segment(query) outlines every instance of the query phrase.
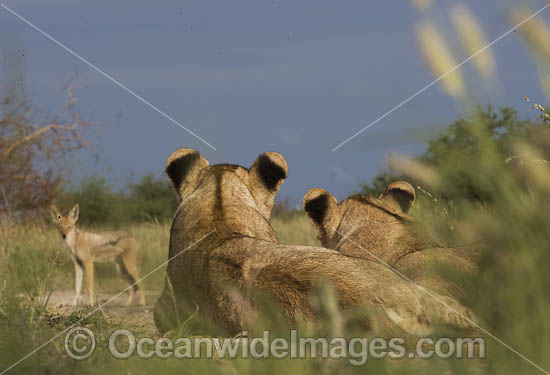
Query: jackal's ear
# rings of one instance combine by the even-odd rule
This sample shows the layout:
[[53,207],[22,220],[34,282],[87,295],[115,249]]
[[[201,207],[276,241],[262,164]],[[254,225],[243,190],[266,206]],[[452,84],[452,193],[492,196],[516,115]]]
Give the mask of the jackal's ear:
[[182,148],[172,153],[169,157],[167,161],[165,170],[171,181],[178,195],[181,199],[189,194],[194,190],[199,172],[204,168],[209,166],[208,161],[201,156],[198,151],[186,148]]
[[52,204],[50,207],[50,211],[52,218],[54,222],[58,222],[61,220],[62,216],[56,206]]
[[312,188],[307,192],[303,198],[303,206],[305,211],[312,223],[318,230],[322,241],[326,238],[331,238],[335,233],[340,222],[341,218],[338,202],[334,196],[323,188]]
[[249,176],[250,190],[260,210],[265,217],[269,219],[274,202],[274,199],[282,183],[287,177],[288,168],[286,160],[281,154],[274,152],[265,152],[258,157],[249,169]]
[[415,189],[410,183],[403,181],[398,181],[390,184],[384,190],[379,197],[382,201],[399,212],[403,213],[407,213],[412,207],[415,201],[416,197]]
[[79,205],[80,204],[76,203],[69,212],[67,216],[70,221],[74,223],[76,223],[79,217]]

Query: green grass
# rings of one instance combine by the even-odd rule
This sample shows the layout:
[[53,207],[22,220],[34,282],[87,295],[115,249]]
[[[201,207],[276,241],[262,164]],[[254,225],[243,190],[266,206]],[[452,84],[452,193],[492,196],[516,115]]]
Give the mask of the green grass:
[[317,238],[317,232],[308,219],[302,211],[299,211],[287,216],[278,216],[271,219],[271,223],[277,235],[278,241],[283,244],[305,245],[310,246],[321,246],[320,242]]
[[[4,285],[0,297],[0,370],[5,369],[85,316],[91,310],[83,308],[61,314],[54,308],[46,308],[45,304],[51,292],[72,291],[74,281],[73,266],[66,247],[53,225],[32,223],[27,225],[3,226],[0,232],[0,273]],[[281,371],[294,374],[334,373],[345,374],[364,373],[366,367],[355,367],[350,365],[347,359],[337,360],[303,359],[262,360],[248,359],[175,359],[163,360],[156,358],[145,360],[134,356],[127,360],[114,359],[108,351],[107,344],[110,333],[116,329],[125,328],[134,331],[139,339],[141,331],[152,331],[139,325],[146,324],[151,325],[151,320],[141,323],[134,320],[131,308],[125,316],[112,316],[106,308],[106,313],[96,312],[78,324],[91,328],[97,338],[98,348],[88,360],[76,361],[68,357],[64,351],[63,334],[19,364],[8,373],[38,373],[49,374],[76,373],[91,374],[114,373],[142,374],[151,373],[187,373],[238,374],[242,373],[277,374]],[[148,272],[167,260],[169,224],[148,224],[142,223],[125,228],[135,235],[143,250],[142,275]],[[321,288],[313,301],[322,313],[322,321],[316,325],[299,323],[301,335],[321,336],[330,333],[352,337],[359,334],[350,328],[341,329],[342,323],[352,319],[333,308],[333,295]],[[272,219],[280,242],[314,245],[318,244],[315,232],[303,214],[295,213],[288,217]],[[117,274],[113,264],[96,264],[96,286],[98,293],[115,293],[126,286]],[[288,336],[288,326],[281,319],[276,309],[267,308],[256,327],[259,332],[267,324],[273,327],[271,337]],[[387,361],[369,360],[366,368],[375,373],[410,373],[410,364],[405,361]],[[146,291],[159,292],[164,282],[164,268],[150,275],[144,282]],[[452,367],[451,362],[433,360],[429,365],[437,369]],[[198,334],[186,330],[185,326],[178,332],[172,334],[182,337]],[[422,360],[415,365],[421,369],[426,367]]]
[[[22,287],[27,289],[31,286],[24,284],[30,280],[39,280],[55,290],[64,290],[73,289],[74,277],[74,267],[69,255],[69,250],[53,224],[37,223],[26,225],[5,226],[1,228],[0,267],[8,267],[7,272],[0,272],[4,277],[5,284],[15,282],[18,288]],[[146,274],[167,260],[169,235],[169,223],[141,223],[122,228],[133,234],[141,246],[142,260],[142,275]],[[97,289],[113,292],[126,286],[125,282],[119,276],[113,263],[99,263],[95,265]],[[148,276],[144,281],[146,289],[153,290],[160,289],[164,280],[164,268]],[[90,229],[90,231],[108,230],[109,228]]]
[[[37,287],[33,283],[38,281],[53,290],[73,290],[74,276],[74,267],[69,255],[69,250],[53,223],[34,222],[28,225],[24,224],[0,227],[0,273],[3,283],[16,283],[16,289],[30,290]],[[146,275],[166,261],[168,257],[169,231],[170,222],[162,223],[139,223],[120,228],[132,233],[140,245],[142,257],[141,274]],[[292,215],[289,219],[276,217],[271,220],[280,243],[321,246],[316,237],[316,232],[303,213]],[[113,293],[126,287],[126,283],[121,279],[113,263],[96,263],[95,267],[96,277],[96,289]],[[164,284],[164,267],[149,275],[143,282],[146,290],[160,291]],[[81,230],[97,231],[108,230],[111,228],[88,228],[79,226]]]

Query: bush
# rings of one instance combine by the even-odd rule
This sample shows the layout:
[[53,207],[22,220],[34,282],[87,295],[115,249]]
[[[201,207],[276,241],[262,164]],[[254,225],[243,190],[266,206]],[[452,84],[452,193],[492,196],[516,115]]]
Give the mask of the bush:
[[138,183],[129,184],[129,192],[126,199],[127,219],[133,222],[146,221],[163,221],[171,219],[177,207],[177,198],[171,183],[166,179],[155,178],[154,174],[148,174],[141,179]]
[[[550,311],[550,302],[546,296],[550,288],[549,257],[550,238],[548,212],[550,208],[550,170],[547,159],[550,142],[548,125],[519,122],[512,112],[502,112],[500,117],[482,115],[457,122],[439,138],[432,142],[426,155],[420,159],[425,164],[410,164],[399,172],[416,181],[422,182],[431,199],[420,199],[414,211],[415,216],[421,217],[424,225],[448,244],[465,244],[479,255],[477,259],[478,273],[471,278],[462,273],[441,269],[441,276],[453,279],[465,288],[464,303],[473,308],[480,326],[504,342],[512,346],[542,368],[549,368],[550,362],[546,355],[550,328],[545,322]],[[506,347],[487,337],[488,365],[491,373],[536,373],[536,369],[510,352]],[[425,179],[425,169],[430,170],[431,179]]]
[[78,222],[90,226],[100,226],[105,225],[117,227],[131,223],[152,221],[154,222],[171,220],[177,206],[176,195],[168,179],[162,179],[150,174],[143,177],[137,182],[128,182],[124,189],[115,192],[113,187],[106,182],[105,178],[99,177],[86,178],[81,181],[78,187],[69,187],[59,195],[58,202],[62,213],[67,212],[77,202],[80,206],[81,217]]
[[[491,156],[498,158],[503,161],[514,154],[512,147],[518,139],[535,140],[541,134],[536,130],[545,125],[533,124],[528,120],[520,120],[517,115],[517,111],[510,107],[504,107],[497,113],[490,106],[485,110],[479,106],[470,118],[460,118],[443,131],[439,136],[429,141],[426,152],[415,159],[426,165],[440,168],[448,160],[463,160],[465,163],[457,163],[453,165],[453,183],[448,186],[446,191],[442,192],[442,196],[448,199],[466,194],[472,199],[479,200],[485,200],[491,195],[478,183],[481,175],[488,173],[484,171],[479,175],[473,176],[467,169],[472,167],[474,161],[484,157],[487,147],[491,149]],[[407,177],[397,171],[387,171],[377,175],[369,182],[360,184],[361,193],[378,196],[389,183],[401,179],[407,180],[415,185],[420,183],[409,176]],[[483,144],[479,143],[483,137]]]
[[105,178],[98,177],[84,178],[80,183],[78,187],[72,187],[61,193],[58,199],[60,211],[64,214],[77,202],[80,207],[80,211],[81,215],[78,221],[82,224],[96,226],[105,223],[113,224],[121,219],[121,203],[124,204],[125,196],[121,193],[113,192],[113,188],[106,182]]

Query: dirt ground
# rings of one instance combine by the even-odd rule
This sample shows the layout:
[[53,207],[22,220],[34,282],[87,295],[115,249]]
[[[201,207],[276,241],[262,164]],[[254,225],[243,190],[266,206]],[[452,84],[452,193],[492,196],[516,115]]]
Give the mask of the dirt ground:
[[[154,323],[153,314],[153,308],[156,300],[160,293],[145,291],[146,303],[145,307],[137,304],[137,300],[131,305],[127,307],[123,305],[127,298],[126,293],[114,298],[115,294],[101,293],[97,295],[98,301],[98,306],[94,307],[89,307],[84,304],[77,306],[72,305],[74,295],[74,291],[56,291],[50,297],[47,306],[47,310],[52,319],[59,319],[71,317],[80,316],[84,317],[88,314],[97,309],[96,313],[102,314],[104,319],[113,324],[129,330],[138,335],[157,336],[158,332]],[[86,301],[86,295],[83,295],[83,301]]]

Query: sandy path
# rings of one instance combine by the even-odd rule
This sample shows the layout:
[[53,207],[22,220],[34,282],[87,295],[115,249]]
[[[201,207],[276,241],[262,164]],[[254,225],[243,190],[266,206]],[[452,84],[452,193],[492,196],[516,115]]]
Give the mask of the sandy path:
[[[146,306],[139,306],[136,301],[133,305],[126,307],[123,305],[127,298],[125,293],[109,302],[115,294],[104,293],[97,294],[98,302],[102,307],[97,313],[103,312],[103,315],[106,320],[125,329],[131,330],[134,334],[142,336],[149,335],[158,336],[158,332],[154,323],[153,314],[153,310],[154,304],[159,295],[159,292],[151,292],[145,291],[146,302]],[[71,304],[74,297],[74,291],[55,291],[50,297],[47,307],[48,313],[56,316],[67,317],[75,313],[75,311],[84,316],[95,309],[84,305],[75,307]],[[83,294],[83,300],[86,301],[87,296]]]

